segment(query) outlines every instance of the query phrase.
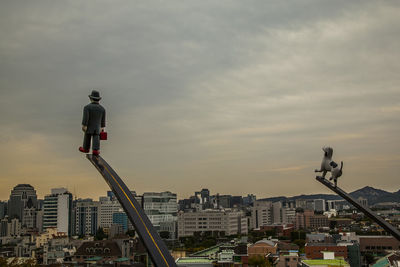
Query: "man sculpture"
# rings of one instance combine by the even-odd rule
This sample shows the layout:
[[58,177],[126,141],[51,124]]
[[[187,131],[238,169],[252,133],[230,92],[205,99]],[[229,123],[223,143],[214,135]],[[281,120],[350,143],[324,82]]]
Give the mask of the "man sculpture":
[[94,89],[89,97],[91,101],[91,103],[85,106],[83,111],[82,128],[84,135],[83,146],[79,147],[79,151],[85,153],[89,153],[92,138],[92,153],[96,156],[100,154],[100,131],[104,131],[105,125],[105,119],[106,113],[104,108],[98,103],[101,99],[99,92]]

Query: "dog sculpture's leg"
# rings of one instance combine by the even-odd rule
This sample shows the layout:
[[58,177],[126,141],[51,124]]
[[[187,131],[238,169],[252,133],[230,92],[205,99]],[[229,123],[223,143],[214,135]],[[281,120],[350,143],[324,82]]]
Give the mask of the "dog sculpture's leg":
[[327,172],[328,171],[324,170],[322,176],[324,179],[325,177]]

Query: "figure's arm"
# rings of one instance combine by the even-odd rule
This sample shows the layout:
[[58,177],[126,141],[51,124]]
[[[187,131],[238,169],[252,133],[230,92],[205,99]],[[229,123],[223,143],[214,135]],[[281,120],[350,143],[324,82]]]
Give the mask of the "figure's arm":
[[82,126],[82,130],[85,132],[87,129],[87,127],[89,119],[89,111],[87,107],[85,106],[83,111]]
[[101,127],[103,131],[106,126],[106,113],[105,108],[102,115],[101,123]]

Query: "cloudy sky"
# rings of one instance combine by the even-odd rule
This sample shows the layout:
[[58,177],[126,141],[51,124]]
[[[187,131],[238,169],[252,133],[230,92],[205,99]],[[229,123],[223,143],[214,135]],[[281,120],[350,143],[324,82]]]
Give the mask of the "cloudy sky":
[[79,197],[97,197],[104,194],[108,187],[96,170],[78,151],[83,135],[80,129],[82,110],[92,89],[99,89],[103,98],[102,103],[107,110],[107,129],[110,139],[103,142],[101,153],[131,188],[139,193],[151,191],[173,191],[182,199],[203,188],[208,188],[213,193],[243,195],[254,193],[258,198],[271,196],[328,193],[315,179],[314,169],[319,167],[322,156],[321,146],[329,145],[334,148],[334,161],[344,161],[344,173],[339,182],[345,190],[351,191],[367,185],[395,192],[400,188],[398,167],[400,158],[400,4],[396,1],[173,1],[9,1],[0,3],[0,199],[8,200],[11,188],[20,183],[30,183],[42,197],[56,187],[66,187]]

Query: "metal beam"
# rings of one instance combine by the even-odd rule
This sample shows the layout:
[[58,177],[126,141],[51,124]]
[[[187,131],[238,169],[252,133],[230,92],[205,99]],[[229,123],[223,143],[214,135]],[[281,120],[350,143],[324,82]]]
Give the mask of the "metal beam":
[[141,238],[154,264],[158,267],[166,266],[169,267],[176,267],[175,261],[169,252],[165,244],[154,228],[151,222],[128,188],[122,180],[103,158],[99,156],[94,156],[88,153],[87,158],[93,164],[103,177],[116,196],[131,222],[134,225],[135,229]]
[[353,198],[347,193],[338,187],[333,185],[333,184],[326,179],[320,176],[317,176],[316,179],[317,180],[330,189],[339,195],[365,214],[379,225],[399,241],[400,241],[400,232],[392,225],[376,214],[370,209],[369,208],[362,205]]

